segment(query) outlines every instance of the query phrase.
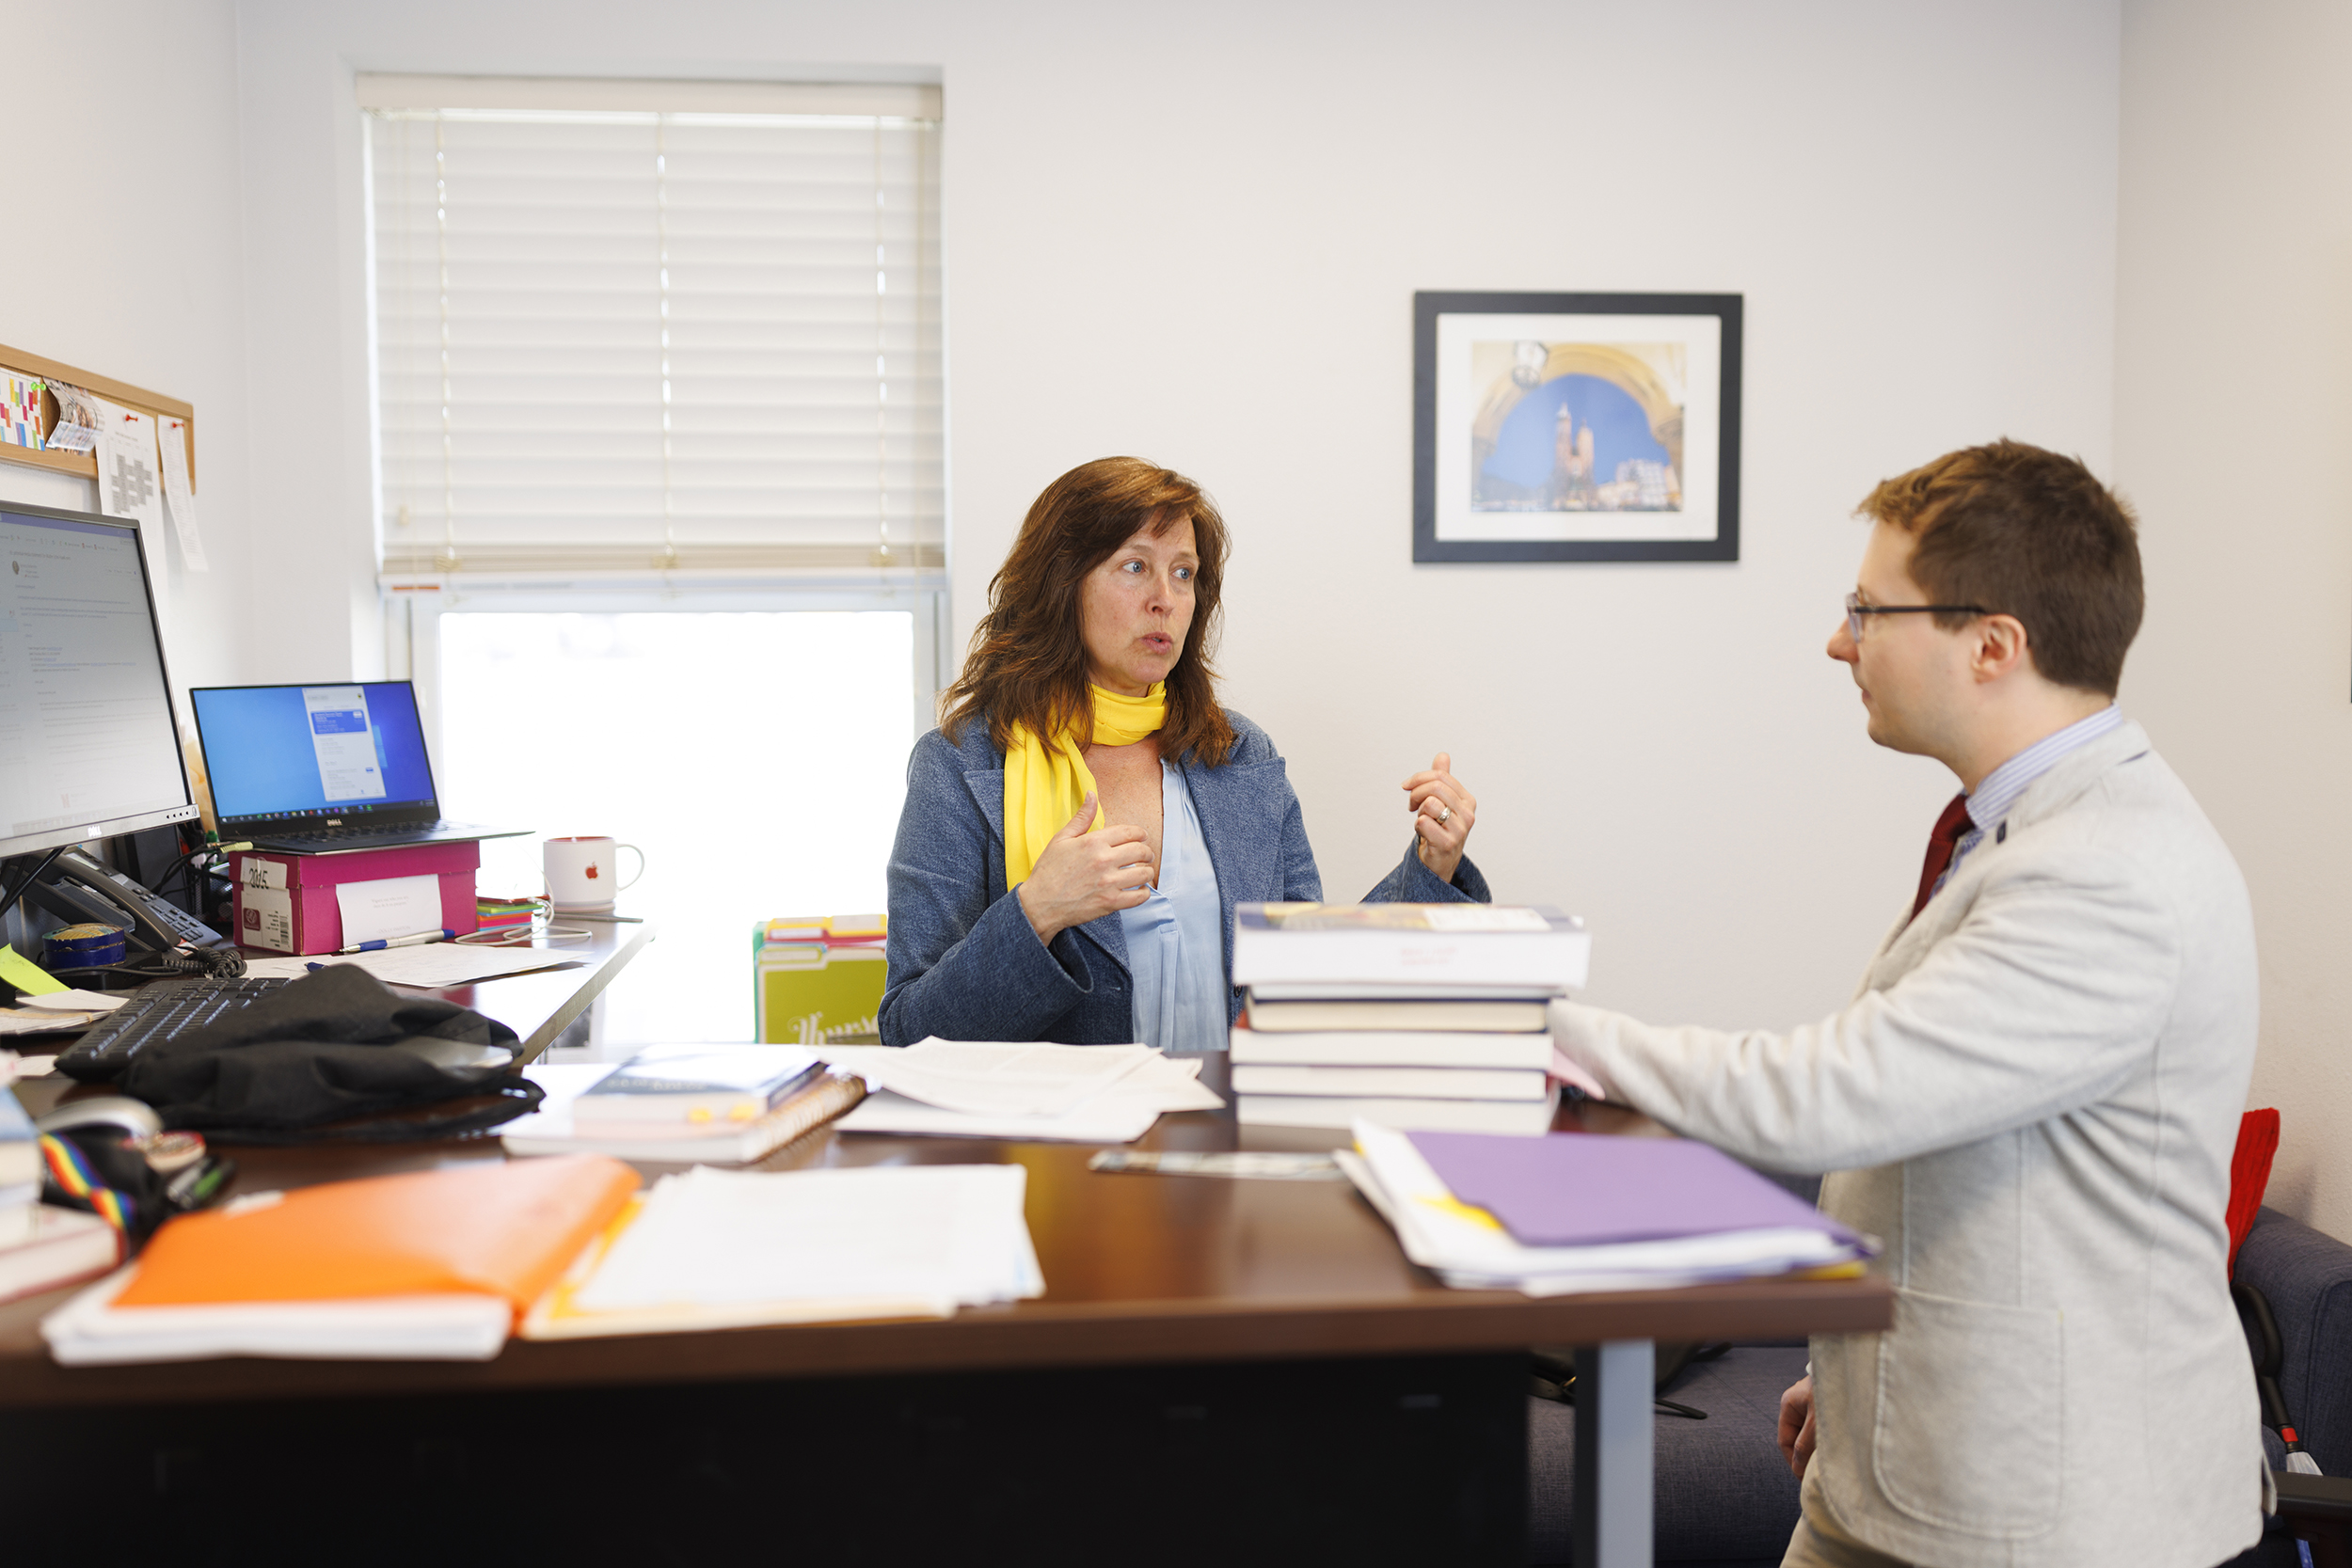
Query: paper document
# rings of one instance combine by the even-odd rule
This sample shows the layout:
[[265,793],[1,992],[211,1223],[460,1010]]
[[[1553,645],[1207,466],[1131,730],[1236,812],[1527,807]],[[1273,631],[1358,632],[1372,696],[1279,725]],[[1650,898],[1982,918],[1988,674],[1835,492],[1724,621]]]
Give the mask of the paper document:
[[868,1084],[943,1109],[989,1116],[1050,1116],[1064,1113],[1095,1097],[1158,1054],[1143,1045],[1077,1047],[1053,1044],[946,1041],[933,1037],[906,1048],[865,1048],[858,1072]]
[[1530,1296],[1661,1287],[1778,1274],[1851,1262],[1876,1248],[1825,1229],[1826,1222],[1601,1244],[1522,1245],[1489,1212],[1463,1202],[1416,1148],[1413,1136],[1360,1121],[1354,1128],[1357,1148],[1334,1153],[1342,1168],[1393,1228],[1408,1259],[1434,1271],[1449,1285],[1471,1289],[1516,1289]]
[[112,1011],[123,1006],[128,999],[128,994],[110,994],[77,989],[72,989],[24,997],[22,1004],[27,1007],[52,1009],[60,1011],[102,1013]]
[[705,1165],[660,1180],[632,1217],[624,1217],[525,1322],[526,1338],[564,1338],[586,1334],[655,1332],[767,1323],[950,1315],[959,1307],[1040,1296],[1045,1289],[1024,1215],[1026,1171],[1018,1164],[889,1166],[771,1173],[726,1171]]
[[187,456],[187,427],[185,421],[166,415],[159,421],[158,435],[162,483],[185,565],[191,572],[206,572],[210,569],[201,540]]
[[250,976],[297,978],[310,972],[312,965],[352,964],[390,984],[434,989],[578,962],[582,956],[579,951],[555,948],[505,948],[447,942],[438,942],[351,955],[248,958],[246,973]]
[[373,941],[389,941],[443,928],[439,878],[434,874],[339,883],[335,889],[341,913],[343,945],[351,946]]
[[101,399],[96,400],[101,418],[100,437],[96,450],[101,512],[112,516],[135,519],[152,550],[160,555],[165,506],[158,466],[155,422],[149,415]]
[[[1164,1112],[1221,1109],[1223,1099],[1198,1082],[1201,1058],[1168,1058],[1146,1047],[988,1046],[973,1042],[927,1042],[946,1052],[1026,1051],[1089,1055],[1140,1051],[1143,1058],[1066,1109],[1041,1114],[968,1111],[943,1106],[930,1097],[939,1089],[919,1071],[909,1075],[899,1059],[921,1048],[820,1045],[813,1048],[836,1069],[863,1078],[876,1091],[835,1125],[844,1132],[1121,1144],[1142,1136]],[[953,1084],[947,1097],[955,1098],[963,1085]]]

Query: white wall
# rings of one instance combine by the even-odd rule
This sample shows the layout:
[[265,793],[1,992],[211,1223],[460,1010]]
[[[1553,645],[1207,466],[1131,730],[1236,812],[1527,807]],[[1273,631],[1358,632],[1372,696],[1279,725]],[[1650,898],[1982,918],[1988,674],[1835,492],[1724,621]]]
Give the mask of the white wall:
[[[365,400],[353,69],[814,78],[849,71],[944,80],[954,577],[959,646],[1028,499],[1068,466],[1112,451],[1140,452],[1195,475],[1219,498],[1238,536],[1224,655],[1230,698],[1283,745],[1333,895],[1369,887],[1406,843],[1399,781],[1444,746],[1484,804],[1473,850],[1505,898],[1559,901],[1597,926],[1596,997],[1669,1019],[1784,1024],[1834,1008],[1908,888],[1949,780],[1868,746],[1848,677],[1820,654],[1862,544],[1851,505],[1881,476],[2004,431],[2108,459],[2119,15],[2113,0],[1910,8],[1801,3],[1192,6],[1178,13],[1089,5],[507,3],[248,0],[240,8],[255,386],[305,389],[277,401],[291,483],[256,497],[256,541],[283,565],[294,634],[255,654],[257,678],[373,644],[366,565]],[[1409,561],[1410,296],[1417,288],[1742,292],[1749,313],[1743,562],[1723,566],[1415,567]]]
[[2352,214],[2343,198],[2352,160],[2351,11],[2328,0],[2265,0],[2222,8],[2188,3],[2134,5],[2124,31],[2117,420],[2117,468],[2142,518],[2152,606],[2125,693],[2234,849],[2253,892],[2264,969],[2263,1037],[2251,1103],[2280,1107],[2282,1140],[2271,1201],[2339,1236],[2352,1236],[2351,964],[2352,811],[2352,495],[2344,483],[2344,431],[2352,426]]
[[[242,180],[241,176],[233,0],[132,0],[107,8],[102,34],[77,25],[15,27],[0,55],[0,101],[9,107],[16,147],[0,212],[0,342],[191,403],[196,412],[198,489],[210,572],[187,573],[176,539],[150,538],[176,686],[230,680],[239,672],[247,609],[248,425],[246,407]],[[0,499],[94,511],[95,484],[72,476],[0,462]]]

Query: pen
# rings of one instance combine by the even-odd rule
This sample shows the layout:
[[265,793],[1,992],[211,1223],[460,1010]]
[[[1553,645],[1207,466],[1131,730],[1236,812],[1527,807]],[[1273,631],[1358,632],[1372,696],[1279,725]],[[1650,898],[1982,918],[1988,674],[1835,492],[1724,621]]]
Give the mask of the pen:
[[381,939],[365,942],[335,950],[339,956],[439,942],[451,939],[455,933],[446,928],[436,930],[429,930],[392,939]]

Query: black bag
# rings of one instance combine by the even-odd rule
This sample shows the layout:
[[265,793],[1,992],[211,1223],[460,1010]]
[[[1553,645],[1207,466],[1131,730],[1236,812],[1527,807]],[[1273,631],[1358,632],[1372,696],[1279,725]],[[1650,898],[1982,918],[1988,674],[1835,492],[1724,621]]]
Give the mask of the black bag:
[[329,965],[291,983],[271,997],[173,1038],[150,1042],[134,1056],[120,1087],[154,1107],[167,1128],[200,1131],[212,1142],[279,1145],[317,1141],[404,1141],[481,1131],[536,1107],[544,1091],[512,1070],[519,1052],[516,1035],[505,1025],[439,998],[400,994],[354,965]]

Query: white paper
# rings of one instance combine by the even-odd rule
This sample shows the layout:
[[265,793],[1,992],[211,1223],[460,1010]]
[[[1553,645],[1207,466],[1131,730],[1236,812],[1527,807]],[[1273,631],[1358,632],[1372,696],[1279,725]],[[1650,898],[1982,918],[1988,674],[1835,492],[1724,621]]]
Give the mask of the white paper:
[[123,1006],[128,999],[127,995],[101,993],[80,989],[69,989],[61,991],[24,995],[21,1005],[26,1007],[81,1013],[100,1013],[112,1011]]
[[207,572],[209,568],[199,531],[197,506],[187,464],[185,421],[166,415],[158,422],[162,482],[186,567],[193,572]]
[[144,414],[97,398],[102,418],[101,438],[96,449],[101,511],[108,515],[136,519],[153,552],[160,553],[161,540],[156,535],[164,524],[164,499],[158,465],[154,420]]
[[946,1110],[995,1117],[1054,1116],[1072,1111],[1159,1055],[1142,1045],[1071,1046],[1046,1043],[951,1041],[931,1037],[906,1048],[860,1048],[858,1072],[868,1084]]
[[241,925],[238,940],[243,945],[290,953],[294,947],[292,921],[293,909],[291,892],[285,889],[247,889],[240,895]]
[[439,877],[434,874],[339,883],[336,892],[342,921],[342,946],[355,946],[371,941],[389,941],[443,929]]
[[288,865],[286,862],[247,855],[240,858],[240,877],[243,886],[248,889],[285,889],[288,885]]
[[[1047,1115],[981,1114],[947,1109],[880,1088],[834,1125],[843,1132],[1101,1144],[1128,1143],[1143,1135],[1163,1113],[1222,1108],[1223,1100],[1198,1081],[1201,1058],[1168,1058],[1149,1051],[1144,1064],[1068,1110]],[[870,1087],[891,1079],[891,1059],[907,1053],[888,1047],[818,1047],[813,1048],[839,1070],[865,1078]],[[1096,1051],[1117,1048],[1058,1048]]]
[[779,1173],[734,1172],[705,1166],[662,1179],[573,1302],[580,1310],[609,1312],[668,1307],[727,1306],[842,1297],[906,1299],[953,1307],[1008,1301],[1041,1292],[1023,1211],[1026,1170],[1018,1164],[885,1166]]
[[[447,942],[436,942],[349,955],[248,959],[246,974],[265,978],[299,978],[315,965],[352,964],[389,983],[425,989],[435,989],[580,961],[585,952],[560,948],[506,948]],[[246,893],[248,910],[255,898],[285,895]],[[246,943],[257,945],[248,933]]]

